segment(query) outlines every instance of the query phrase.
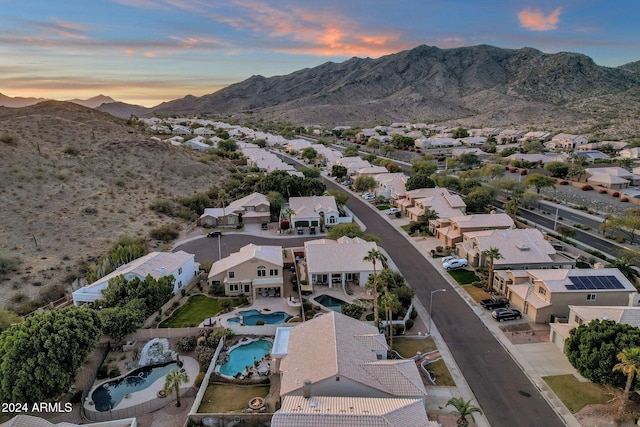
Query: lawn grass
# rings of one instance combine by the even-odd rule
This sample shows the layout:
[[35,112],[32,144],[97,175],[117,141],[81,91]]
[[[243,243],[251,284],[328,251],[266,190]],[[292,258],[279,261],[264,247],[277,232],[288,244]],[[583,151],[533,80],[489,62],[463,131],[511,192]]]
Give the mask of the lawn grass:
[[476,281],[480,280],[478,276],[472,271],[463,269],[456,270],[450,270],[448,273],[461,285],[466,285]]
[[436,385],[441,386],[456,386],[455,382],[452,377],[443,359],[441,359],[426,365],[426,368],[435,375]]
[[589,382],[579,382],[573,374],[563,375],[542,377],[543,379],[569,410],[571,413],[575,413],[588,404],[603,404],[610,400],[611,396],[607,391],[605,387]]
[[479,303],[481,300],[491,298],[492,295],[486,292],[481,288],[476,287],[472,285],[467,285],[463,286],[463,288],[475,301]]
[[376,205],[376,209],[380,211],[384,210],[388,210],[390,207],[389,205],[385,204],[379,204],[381,205]]
[[[197,326],[206,319],[215,315],[221,311],[223,299],[215,298],[211,298],[204,295],[196,295],[189,298],[186,303],[181,306],[173,313],[171,317],[161,323],[158,327],[165,328],[177,328],[193,326]],[[232,307],[240,305],[240,299],[230,299]]]
[[398,352],[403,358],[410,358],[415,356],[417,352],[426,353],[437,349],[437,346],[431,337],[426,338],[426,339],[402,337],[394,337],[393,344],[394,350]]
[[576,268],[583,269],[589,269],[593,267],[589,264],[585,262],[579,261],[577,261],[576,264]]
[[207,388],[203,397],[201,405],[198,409],[198,413],[218,413],[239,412],[248,407],[249,401],[255,397],[266,397],[269,392],[269,386],[243,386],[227,384],[210,384]]

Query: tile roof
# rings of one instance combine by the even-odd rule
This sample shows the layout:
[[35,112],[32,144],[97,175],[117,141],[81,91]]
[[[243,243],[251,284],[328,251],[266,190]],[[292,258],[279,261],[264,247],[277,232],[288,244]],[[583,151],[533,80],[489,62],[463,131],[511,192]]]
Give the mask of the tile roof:
[[[426,392],[422,383],[416,384],[420,376],[414,363],[408,365],[403,361],[379,361],[375,351],[385,353],[387,349],[385,337],[374,326],[335,312],[330,312],[296,326],[289,333],[289,348],[280,365],[281,377],[281,396],[300,391],[305,380],[315,383],[337,376],[343,377],[372,389],[383,395],[394,395],[394,392],[411,390],[410,396],[426,396]],[[379,363],[381,367],[370,366]],[[396,375],[389,375],[395,369]],[[411,382],[407,377],[416,378]],[[413,375],[409,372],[413,367]],[[395,364],[400,366],[386,366]]]
[[491,227],[507,227],[511,228],[514,227],[513,219],[508,215],[504,213],[498,213],[494,214],[479,214],[459,216],[450,218],[451,222],[456,222],[462,228]]
[[363,427],[416,427],[436,426],[440,424],[429,421],[421,399],[375,398],[343,397],[315,396],[308,398],[300,396],[285,396],[282,401],[282,406],[274,415],[270,424],[274,427],[323,427],[340,426]]
[[503,258],[494,260],[494,265],[526,264],[549,263],[554,262],[551,256],[557,252],[548,241],[544,239],[544,235],[537,229],[506,229],[504,230],[493,230],[465,233],[465,240],[471,239],[476,241],[477,245],[477,251],[481,252],[492,247],[498,248]]
[[227,257],[215,262],[212,266],[208,277],[213,277],[228,270],[230,268],[234,267],[252,259],[261,260],[275,265],[282,266],[284,265],[281,246],[261,246],[253,244],[250,244],[243,247],[237,252],[231,254]]
[[315,213],[323,210],[327,212],[337,212],[337,205],[334,196],[312,196],[310,197],[290,197],[289,202],[290,208],[294,210],[297,214],[304,209],[309,209]]
[[587,323],[595,319],[607,319],[637,327],[640,327],[640,307],[607,306],[577,306],[571,305],[568,307],[585,322]]
[[352,238],[344,237],[337,240],[324,239],[320,239],[304,242],[307,264],[307,270],[309,274],[332,272],[368,272],[373,270],[372,262],[364,261],[363,259],[371,249],[378,249],[376,242],[368,242],[358,238]]

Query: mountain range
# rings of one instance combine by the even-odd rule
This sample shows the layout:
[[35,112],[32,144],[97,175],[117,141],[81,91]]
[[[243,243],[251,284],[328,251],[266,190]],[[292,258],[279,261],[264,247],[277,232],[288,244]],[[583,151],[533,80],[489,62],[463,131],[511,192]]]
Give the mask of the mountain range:
[[[50,101],[50,99],[30,97],[10,97],[0,93],[0,106],[15,108],[29,106],[45,101]],[[72,99],[67,101],[90,108],[96,108],[104,104],[115,103],[114,99],[108,96],[103,95],[99,95],[85,100],[79,99]]]
[[150,109],[121,103],[104,103],[94,108],[122,117],[131,115],[191,114],[234,115],[238,118],[287,122],[298,124],[347,125],[369,125],[403,121],[434,123],[470,127],[510,127],[583,133],[612,138],[627,138],[639,136],[640,122],[640,61],[614,67],[598,66],[589,56],[566,52],[548,54],[532,48],[506,49],[485,45],[447,49],[424,45],[376,59],[355,57],[341,63],[330,62],[284,75],[267,78],[257,75],[211,94],[198,97],[190,96],[163,103]]

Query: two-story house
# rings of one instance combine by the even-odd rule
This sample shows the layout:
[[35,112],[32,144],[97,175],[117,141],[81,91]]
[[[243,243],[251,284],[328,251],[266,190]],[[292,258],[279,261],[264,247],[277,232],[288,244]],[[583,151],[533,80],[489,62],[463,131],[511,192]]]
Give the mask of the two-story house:
[[448,218],[440,218],[433,220],[433,231],[436,237],[442,241],[445,245],[453,247],[458,243],[462,241],[464,233],[479,231],[511,229],[516,227],[512,218],[508,215],[504,213],[496,213],[494,214],[478,214],[459,216]]
[[211,227],[222,226],[234,226],[244,223],[259,223],[270,222],[270,203],[265,196],[256,192],[238,200],[231,202],[228,206],[219,208],[206,208],[198,221],[198,225]]

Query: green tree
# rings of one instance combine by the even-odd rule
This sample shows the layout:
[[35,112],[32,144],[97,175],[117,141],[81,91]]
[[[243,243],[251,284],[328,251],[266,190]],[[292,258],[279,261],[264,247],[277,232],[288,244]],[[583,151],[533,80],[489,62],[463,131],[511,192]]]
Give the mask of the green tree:
[[563,162],[554,161],[548,163],[544,168],[551,173],[553,177],[560,178],[565,178],[569,170],[569,165]]
[[626,235],[632,245],[633,245],[636,236],[636,232],[640,227],[640,208],[632,208],[624,211],[622,216],[612,218],[601,225],[601,229],[606,230],[608,228],[622,233]]
[[392,143],[395,147],[400,148],[411,148],[415,147],[415,141],[413,138],[401,135],[402,134],[395,134],[392,138]]
[[480,164],[480,160],[478,156],[476,154],[470,153],[464,153],[459,156],[460,161],[466,166],[468,167],[472,167],[477,165]]
[[[505,173],[505,169],[502,165],[496,164],[488,164],[483,166],[480,170],[482,176],[492,181],[497,180],[495,179],[504,177]],[[509,180],[516,183],[518,181]]]
[[494,204],[495,200],[495,191],[491,189],[487,188],[478,188],[468,193],[466,197],[463,200],[467,206],[467,213],[484,213]]
[[633,265],[627,260],[623,258],[621,258],[613,261],[608,267],[611,268],[616,268],[633,284],[637,287],[637,280],[640,276],[640,273],[637,268]]
[[266,197],[270,204],[270,209],[271,213],[275,216],[279,216],[282,208],[286,202],[286,200],[282,194],[276,191],[269,191]]
[[374,319],[375,326],[379,331],[380,321],[379,323],[378,303],[377,274],[376,269],[378,261],[379,263],[384,266],[387,260],[386,256],[376,249],[370,249],[366,256],[362,259],[367,262],[371,262],[373,266],[373,284],[372,288],[373,292]]
[[104,308],[98,312],[102,323],[102,331],[116,342],[120,342],[127,335],[136,331],[141,327],[148,316],[141,300],[136,299],[123,306]]
[[389,173],[396,173],[401,172],[401,170],[400,166],[396,163],[392,161],[389,161],[386,165],[385,167]]
[[586,170],[584,167],[575,165],[571,167],[568,169],[566,177],[572,179],[579,181],[581,177],[586,175]]
[[457,427],[467,427],[469,424],[467,417],[472,416],[473,418],[473,413],[478,413],[482,414],[482,411],[476,406],[471,403],[472,400],[466,401],[461,397],[456,398],[452,398],[447,401],[447,406],[452,406],[456,409],[450,413],[454,414],[458,416],[457,423]]
[[341,237],[346,236],[352,238],[356,237],[363,238],[365,234],[358,224],[354,223],[343,223],[332,227],[330,231],[326,234],[328,239],[336,240]]
[[468,132],[465,128],[459,127],[452,131],[452,137],[455,138],[464,138],[468,137]]
[[344,192],[345,191],[335,190],[328,190],[327,193],[329,196],[333,196],[336,202],[337,207],[342,207],[346,204],[349,199],[350,195]]
[[437,164],[429,160],[425,159],[421,159],[419,160],[413,160],[410,171],[412,176],[415,175],[419,175],[430,176],[437,171]]
[[489,260],[489,279],[488,277],[489,282],[487,288],[490,293],[493,289],[494,269],[494,264],[495,260],[502,259],[504,258],[497,247],[490,247],[489,249],[482,251],[482,255]]
[[46,401],[56,397],[61,393],[66,392],[73,383],[78,370],[95,347],[101,335],[101,324],[97,313],[88,307],[69,307],[34,315],[22,323],[16,323],[0,334],[0,401],[32,403]]
[[316,178],[314,179],[320,178],[321,174],[321,170],[320,169],[316,167],[311,167],[313,168],[301,168],[300,170],[306,178]]
[[344,157],[357,157],[359,154],[359,149],[357,145],[351,145],[347,147],[346,148],[344,152]]
[[360,320],[364,312],[364,308],[362,305],[353,303],[351,304],[345,304],[341,306],[341,313],[347,316],[351,317],[355,319]]
[[311,161],[317,158],[318,154],[318,152],[312,147],[307,147],[303,149],[301,153],[301,157],[306,160]]
[[393,314],[401,308],[401,304],[399,300],[397,295],[393,293],[389,293],[387,288],[384,295],[380,299],[380,304],[384,307],[385,311],[385,317],[386,321],[385,326],[385,331],[389,345],[389,349],[393,351],[393,341],[394,327],[392,323],[394,318]]
[[361,175],[356,178],[354,182],[354,190],[361,192],[365,192],[373,190],[378,185],[374,177],[369,175]]
[[526,177],[524,181],[527,186],[534,186],[536,189],[536,191],[539,195],[541,188],[551,187],[555,187],[556,181],[554,178],[539,174],[531,174]]
[[508,214],[515,220],[516,217],[518,213],[520,207],[522,203],[522,199],[518,197],[512,197],[504,203],[504,208],[506,213]]
[[189,378],[186,371],[181,372],[177,370],[173,370],[166,375],[164,388],[168,394],[175,391],[176,395],[176,402],[175,406],[180,408],[181,404],[179,394],[179,390],[181,385],[189,382]]
[[546,151],[546,149],[543,144],[543,143],[538,140],[530,140],[532,141],[527,141],[523,143],[522,147],[522,151],[529,154],[542,153]]
[[606,384],[621,388],[625,385],[626,377],[620,373],[612,370],[617,362],[617,355],[621,349],[640,347],[640,328],[610,320],[600,320],[596,319],[588,323],[584,323],[578,327],[571,330],[568,338],[565,343],[565,353],[569,361],[581,375],[597,384]]
[[331,173],[332,176],[338,178],[340,181],[343,177],[347,176],[348,170],[346,166],[336,164],[332,166]]
[[616,418],[622,421],[629,397],[632,384],[636,375],[640,374],[640,347],[632,347],[634,348],[625,349],[617,355],[618,362],[613,368],[613,372],[621,372],[626,375],[626,381],[621,401]]
[[504,157],[508,157],[516,153],[518,153],[518,148],[516,147],[507,147],[500,151],[500,156],[504,158]]
[[422,188],[435,188],[435,182],[429,176],[422,174],[416,174],[411,176],[407,179],[405,187],[407,191]]
[[234,140],[228,139],[224,139],[220,141],[218,141],[217,148],[225,152],[234,152],[238,150],[238,145]]

